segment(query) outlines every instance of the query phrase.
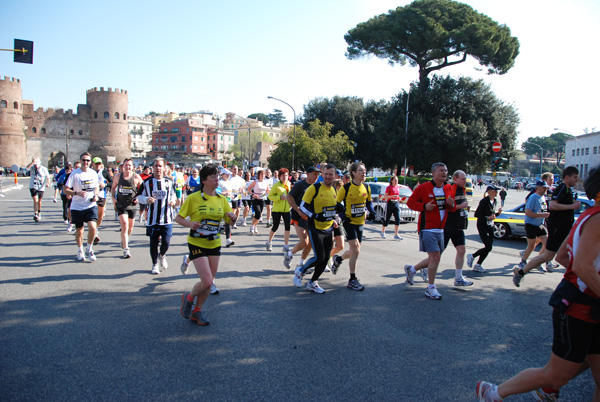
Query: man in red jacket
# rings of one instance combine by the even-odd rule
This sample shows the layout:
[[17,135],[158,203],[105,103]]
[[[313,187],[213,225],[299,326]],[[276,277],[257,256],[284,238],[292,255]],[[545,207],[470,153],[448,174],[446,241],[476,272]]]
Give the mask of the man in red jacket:
[[456,209],[455,201],[452,195],[451,185],[445,183],[448,175],[448,169],[444,163],[439,162],[432,164],[432,180],[417,187],[407,202],[408,208],[420,212],[418,227],[420,247],[420,251],[427,252],[428,257],[416,265],[405,265],[406,282],[413,286],[416,270],[422,270],[423,279],[429,282],[425,295],[434,300],[439,300],[443,297],[437,290],[435,284],[435,277],[444,247],[443,231],[447,217],[447,213]]

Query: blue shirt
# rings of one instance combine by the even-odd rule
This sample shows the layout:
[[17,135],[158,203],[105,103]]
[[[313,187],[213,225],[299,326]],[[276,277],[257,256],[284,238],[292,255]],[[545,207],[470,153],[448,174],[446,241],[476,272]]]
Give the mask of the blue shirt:
[[[526,208],[536,213],[547,212],[547,205],[544,196],[540,196],[536,193],[534,193],[527,199]],[[525,223],[533,225],[538,226],[543,224],[545,218],[540,217],[536,218],[533,218],[526,215],[525,218]]]

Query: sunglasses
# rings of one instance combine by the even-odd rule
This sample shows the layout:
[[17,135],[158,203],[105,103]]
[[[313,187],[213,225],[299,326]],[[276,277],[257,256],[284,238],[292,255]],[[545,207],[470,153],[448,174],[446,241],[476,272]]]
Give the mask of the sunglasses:
[[82,162],[88,162],[88,163],[92,161],[89,159],[81,159]]

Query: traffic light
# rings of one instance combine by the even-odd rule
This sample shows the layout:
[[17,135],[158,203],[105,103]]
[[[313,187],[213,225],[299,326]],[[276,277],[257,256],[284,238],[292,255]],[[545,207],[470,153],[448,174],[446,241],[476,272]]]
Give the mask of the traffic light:
[[498,157],[493,157],[491,163],[491,171],[494,172],[499,170],[500,160],[500,158]]
[[33,42],[31,41],[16,39],[14,39],[14,62],[24,63],[31,64],[33,63]]
[[498,161],[498,170],[502,170],[503,167],[506,167],[508,161],[507,158],[501,157],[500,157]]

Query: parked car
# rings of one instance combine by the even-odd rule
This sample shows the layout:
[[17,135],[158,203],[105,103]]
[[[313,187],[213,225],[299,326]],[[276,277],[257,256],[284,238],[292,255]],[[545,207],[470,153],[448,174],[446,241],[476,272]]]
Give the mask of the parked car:
[[30,171],[24,167],[20,167],[18,173],[17,171],[17,176],[21,176],[25,177],[26,176],[30,176]]
[[[525,202],[517,207],[508,211],[504,211],[499,215],[497,217],[494,226],[494,233],[493,231],[494,238],[501,239],[506,239],[512,236],[526,236],[524,218],[525,220]],[[585,197],[579,197],[576,199],[582,203],[580,209],[575,211],[575,221],[579,216],[580,214],[588,208],[594,206],[594,201],[590,200]]]
[[[389,183],[370,182],[365,184],[369,185],[371,192],[373,207],[376,213],[375,220],[377,222],[382,222],[385,220],[387,201],[383,201],[382,198]],[[399,185],[400,205],[400,219],[402,223],[415,222],[418,220],[418,212],[412,210],[405,204],[412,193],[412,190],[408,187],[403,185]]]
[[465,190],[465,195],[471,197],[473,196],[473,183],[472,179],[468,178],[466,179]]

